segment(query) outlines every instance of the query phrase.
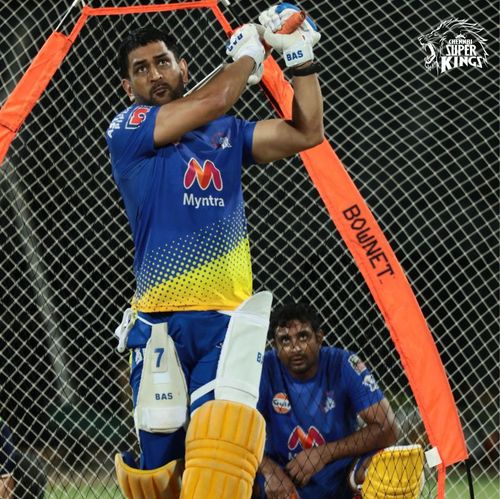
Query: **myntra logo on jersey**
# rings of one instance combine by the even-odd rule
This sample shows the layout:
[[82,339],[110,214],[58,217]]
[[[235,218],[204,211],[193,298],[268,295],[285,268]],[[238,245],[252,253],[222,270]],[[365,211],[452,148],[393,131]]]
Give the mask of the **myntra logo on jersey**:
[[[221,173],[214,163],[209,160],[205,160],[202,166],[195,158],[191,158],[187,166],[184,176],[184,185],[185,189],[191,189],[196,182],[198,186],[203,191],[207,190],[212,185],[218,191],[222,191],[223,187],[223,182]],[[221,197],[216,197],[211,195],[205,196],[197,196],[192,192],[190,193],[184,193],[183,200],[183,204],[189,206],[193,206],[197,209],[204,206],[224,207],[224,199]]]
[[288,441],[288,449],[291,451],[295,451],[298,447],[300,445],[302,449],[307,449],[311,448],[315,446],[320,446],[326,443],[325,439],[320,432],[315,426],[310,426],[306,433],[301,426],[296,426],[290,434]]

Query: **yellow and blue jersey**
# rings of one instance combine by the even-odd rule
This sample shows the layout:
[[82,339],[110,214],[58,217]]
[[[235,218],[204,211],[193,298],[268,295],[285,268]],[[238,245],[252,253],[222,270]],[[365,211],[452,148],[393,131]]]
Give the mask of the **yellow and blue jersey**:
[[253,162],[251,151],[255,123],[224,116],[184,135],[179,142],[156,148],[153,139],[154,128],[159,106],[133,105],[115,117],[108,128],[106,136],[111,157],[113,176],[123,199],[135,246],[134,265],[136,289],[132,302],[132,308],[144,312],[159,312],[201,310],[232,310],[252,294],[252,276],[249,245],[241,182],[241,166]]

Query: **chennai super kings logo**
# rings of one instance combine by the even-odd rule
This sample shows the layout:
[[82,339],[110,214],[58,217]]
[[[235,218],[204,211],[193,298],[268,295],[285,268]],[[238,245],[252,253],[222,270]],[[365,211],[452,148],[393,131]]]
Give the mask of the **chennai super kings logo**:
[[418,40],[427,56],[425,60],[425,66],[428,71],[432,71],[435,68],[438,75],[447,72],[452,69],[465,66],[473,66],[479,68],[483,68],[487,62],[486,38],[481,35],[483,28],[479,27],[477,23],[473,23],[463,19],[452,18],[441,23],[439,27],[428,33],[419,37]]

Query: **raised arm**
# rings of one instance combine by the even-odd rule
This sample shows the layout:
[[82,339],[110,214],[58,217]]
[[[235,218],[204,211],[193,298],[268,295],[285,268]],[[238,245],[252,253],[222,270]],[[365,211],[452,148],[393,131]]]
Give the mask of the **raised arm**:
[[157,115],[154,133],[154,142],[157,147],[178,141],[184,134],[201,126],[213,120],[226,113],[237,101],[245,89],[247,80],[254,68],[256,62],[249,56],[245,56],[240,59],[226,66],[223,70],[204,86],[184,98],[178,99],[162,106]]
[[324,139],[323,124],[323,101],[317,75],[313,74],[307,76],[293,77],[294,97],[292,107],[292,119],[288,121],[277,119],[261,121],[257,123],[254,133],[253,146],[253,155],[257,163],[266,163],[285,158],[319,144]]
[[157,147],[178,141],[186,132],[195,129],[224,114],[234,105],[245,89],[249,76],[258,72],[264,58],[264,50],[257,31],[254,25],[245,25],[234,33],[228,45],[227,52],[235,61],[229,64],[209,82],[187,96],[162,105],[157,115],[154,134],[154,142]]
[[316,72],[317,67],[313,60],[313,46],[320,40],[320,35],[311,19],[307,17],[298,30],[291,34],[283,35],[276,33],[287,19],[297,9],[289,4],[280,4],[265,11],[259,17],[259,21],[267,28],[263,34],[265,41],[279,53],[283,55],[287,67],[292,71],[293,77],[294,99],[292,105],[292,119],[288,121],[278,119],[261,121],[255,128],[253,144],[253,154],[256,161],[260,163],[268,162],[287,157],[314,146],[322,142],[323,138],[323,100]]

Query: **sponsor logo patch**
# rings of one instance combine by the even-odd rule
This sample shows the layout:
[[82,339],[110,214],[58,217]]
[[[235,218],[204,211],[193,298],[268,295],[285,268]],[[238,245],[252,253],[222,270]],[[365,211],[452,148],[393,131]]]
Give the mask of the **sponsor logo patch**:
[[279,414],[284,414],[288,413],[291,409],[291,405],[286,394],[281,392],[275,394],[272,401],[272,405],[274,410]]
[[302,449],[307,449],[311,448],[315,446],[320,446],[326,443],[325,439],[320,432],[315,426],[310,426],[307,432],[307,434],[300,426],[296,426],[290,434],[288,441],[288,449],[291,451],[295,450],[300,443]]
[[191,158],[188,164],[184,177],[184,187],[187,189],[191,188],[196,180],[201,190],[206,190],[212,182],[217,191],[221,191],[223,187],[223,183],[221,173],[214,163],[206,159],[202,167],[195,158]]
[[155,400],[159,401],[162,400],[171,400],[175,397],[173,397],[173,393],[169,392],[168,393],[162,392],[164,393],[155,393]]
[[126,129],[134,129],[141,125],[146,119],[147,115],[151,108],[150,106],[139,106],[134,109],[130,114],[126,124]]

